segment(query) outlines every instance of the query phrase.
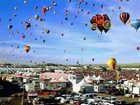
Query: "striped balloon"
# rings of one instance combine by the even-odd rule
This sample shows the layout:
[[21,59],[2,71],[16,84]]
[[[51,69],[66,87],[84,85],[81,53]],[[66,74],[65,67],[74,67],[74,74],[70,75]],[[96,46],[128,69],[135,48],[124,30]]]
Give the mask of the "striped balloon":
[[120,13],[120,20],[125,24],[126,24],[130,17],[129,13],[125,12],[121,12],[123,13]]

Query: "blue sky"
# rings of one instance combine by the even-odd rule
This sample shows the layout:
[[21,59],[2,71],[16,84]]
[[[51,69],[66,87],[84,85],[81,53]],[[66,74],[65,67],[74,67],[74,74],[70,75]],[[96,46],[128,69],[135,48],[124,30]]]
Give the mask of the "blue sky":
[[[136,0],[129,0],[129,3],[125,0],[121,2],[118,0],[84,0],[84,3],[82,3],[80,9],[76,8],[80,0],[71,0],[70,3],[65,0],[27,0],[27,3],[25,5],[23,0],[0,0],[0,19],[1,17],[0,26],[0,63],[30,63],[31,60],[33,64],[36,63],[42,63],[44,60],[46,63],[50,63],[75,64],[78,60],[81,64],[83,59],[83,64],[93,64],[106,63],[109,58],[114,57],[117,59],[118,63],[138,63],[140,59],[140,52],[136,50],[136,46],[140,46],[140,31],[136,32],[134,28],[132,28],[129,24],[125,25],[120,21],[119,16],[120,12],[129,12],[131,16],[131,20],[140,19],[139,9],[140,11],[140,1]],[[105,34],[100,34],[99,30],[92,31],[90,27],[90,19],[97,14],[107,14],[111,20],[112,26],[110,30]],[[50,6],[53,8],[44,15],[42,14],[41,9],[44,6]],[[45,22],[41,22],[35,19],[34,17],[36,14],[45,19]],[[24,52],[24,45],[28,45],[32,47],[29,53]],[[31,28],[25,30],[25,22],[27,21],[31,23]],[[51,30],[49,34],[42,34],[43,31],[42,28]],[[69,10],[69,15],[65,16],[65,10]],[[14,27],[10,30],[7,28],[10,24]],[[57,6],[53,6],[52,1],[57,2]],[[22,33],[26,34],[26,38],[22,39]],[[103,4],[105,8],[100,8],[101,4]],[[117,9],[120,5],[122,9]],[[80,13],[78,15],[76,11],[80,11]],[[88,10],[91,14],[86,14]],[[78,18],[73,18],[76,14]],[[24,24],[19,24],[22,20]],[[85,36],[87,40],[82,40]],[[96,61],[91,61],[93,57]],[[66,22],[65,17],[69,19]],[[85,2],[89,2],[86,6]],[[35,10],[35,6],[39,7]],[[13,9],[17,6],[17,10]],[[16,13],[17,17],[13,17]],[[85,24],[89,24],[86,28]],[[64,36],[60,36],[63,32]],[[85,50],[81,51],[82,47]],[[43,41],[44,40],[47,42],[43,43]],[[93,2],[95,6],[93,8]],[[13,20],[10,22],[9,19]],[[71,27],[71,22],[73,24]],[[19,47],[17,50],[17,45]],[[114,12],[111,11],[114,9]],[[83,9],[83,11],[79,10]],[[37,23],[37,27],[35,26]],[[53,13],[56,12],[56,14]],[[63,24],[60,23],[63,22]],[[16,32],[19,31],[19,33]],[[65,60],[68,59],[68,61]]]

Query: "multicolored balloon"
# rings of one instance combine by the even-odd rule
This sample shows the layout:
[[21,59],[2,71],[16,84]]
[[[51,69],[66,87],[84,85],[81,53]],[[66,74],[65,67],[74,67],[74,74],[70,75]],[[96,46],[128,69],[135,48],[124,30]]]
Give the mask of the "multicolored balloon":
[[92,23],[91,29],[94,31],[98,28],[101,33],[102,33],[103,30],[106,34],[111,27],[111,22],[107,14],[96,14],[95,17],[94,15],[90,21],[91,25]]
[[130,14],[127,12],[123,12],[121,13],[120,14],[120,19],[125,25],[127,22],[130,18]]

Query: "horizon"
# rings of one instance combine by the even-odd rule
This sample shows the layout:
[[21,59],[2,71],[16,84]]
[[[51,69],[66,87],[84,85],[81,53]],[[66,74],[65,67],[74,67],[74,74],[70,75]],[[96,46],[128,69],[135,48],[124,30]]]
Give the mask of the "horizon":
[[[132,0],[127,1],[123,0],[121,3],[120,0],[93,0],[85,0],[81,3],[80,7],[77,7],[80,0],[72,0],[69,3],[67,0],[63,0],[63,2],[59,0],[41,0],[43,1],[35,0],[30,0],[26,1],[26,3],[22,0],[8,0],[4,1],[0,1],[0,34],[0,63],[28,64],[30,65],[39,64],[45,64],[49,63],[71,65],[78,63],[81,64],[90,64],[94,65],[99,64],[105,64],[111,57],[116,58],[118,64],[131,64],[140,63],[140,50],[135,49],[140,46],[140,30],[136,30],[129,24],[124,25],[119,17],[120,13],[124,12],[128,12],[130,15],[131,21],[138,19],[140,19],[140,15],[138,14],[140,9],[140,1]],[[97,14],[107,14],[111,21],[111,26],[110,30],[106,33],[100,33],[98,29],[95,31],[91,30],[91,26],[90,19]],[[43,6],[51,6],[51,10],[47,11],[44,16],[41,11],[41,10]],[[24,45],[29,45],[31,48],[27,54],[24,50]],[[25,22],[31,23],[31,27],[29,29],[25,30]],[[45,21],[40,21],[35,19],[36,15],[39,15],[40,18],[45,19]],[[13,26],[11,30],[8,30],[8,24]],[[52,3],[53,1],[57,3],[57,6]],[[65,15],[67,9],[68,11],[67,17]],[[78,10],[80,12],[77,14]],[[37,9],[34,7],[37,6]],[[21,25],[21,21],[23,22]],[[80,10],[83,9],[83,11]]]

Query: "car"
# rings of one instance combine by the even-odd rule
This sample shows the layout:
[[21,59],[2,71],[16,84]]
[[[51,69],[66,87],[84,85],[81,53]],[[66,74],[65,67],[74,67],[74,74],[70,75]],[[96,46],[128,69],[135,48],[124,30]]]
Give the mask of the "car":
[[102,96],[97,96],[96,99],[100,99],[101,100],[106,99]]
[[88,103],[90,103],[93,102],[91,103],[95,102],[95,99],[89,98],[91,99],[87,99]]
[[118,100],[116,100],[116,104],[119,105],[126,105],[128,103],[126,101]]
[[116,97],[110,97],[110,100],[114,101],[115,99],[116,101]]
[[60,101],[60,103],[65,104],[63,103],[67,103],[70,102],[66,99],[62,97]]
[[78,105],[80,105],[81,101],[82,100],[70,100],[70,104],[74,104],[74,105],[78,103]]
[[123,90],[115,89],[114,90],[111,94],[114,95],[124,95],[124,91]]
[[97,94],[93,93],[89,93],[87,94],[83,94],[83,97],[89,98],[93,98],[97,96]]
[[108,94],[112,94],[113,93],[113,89],[109,88],[105,90],[105,93]]

